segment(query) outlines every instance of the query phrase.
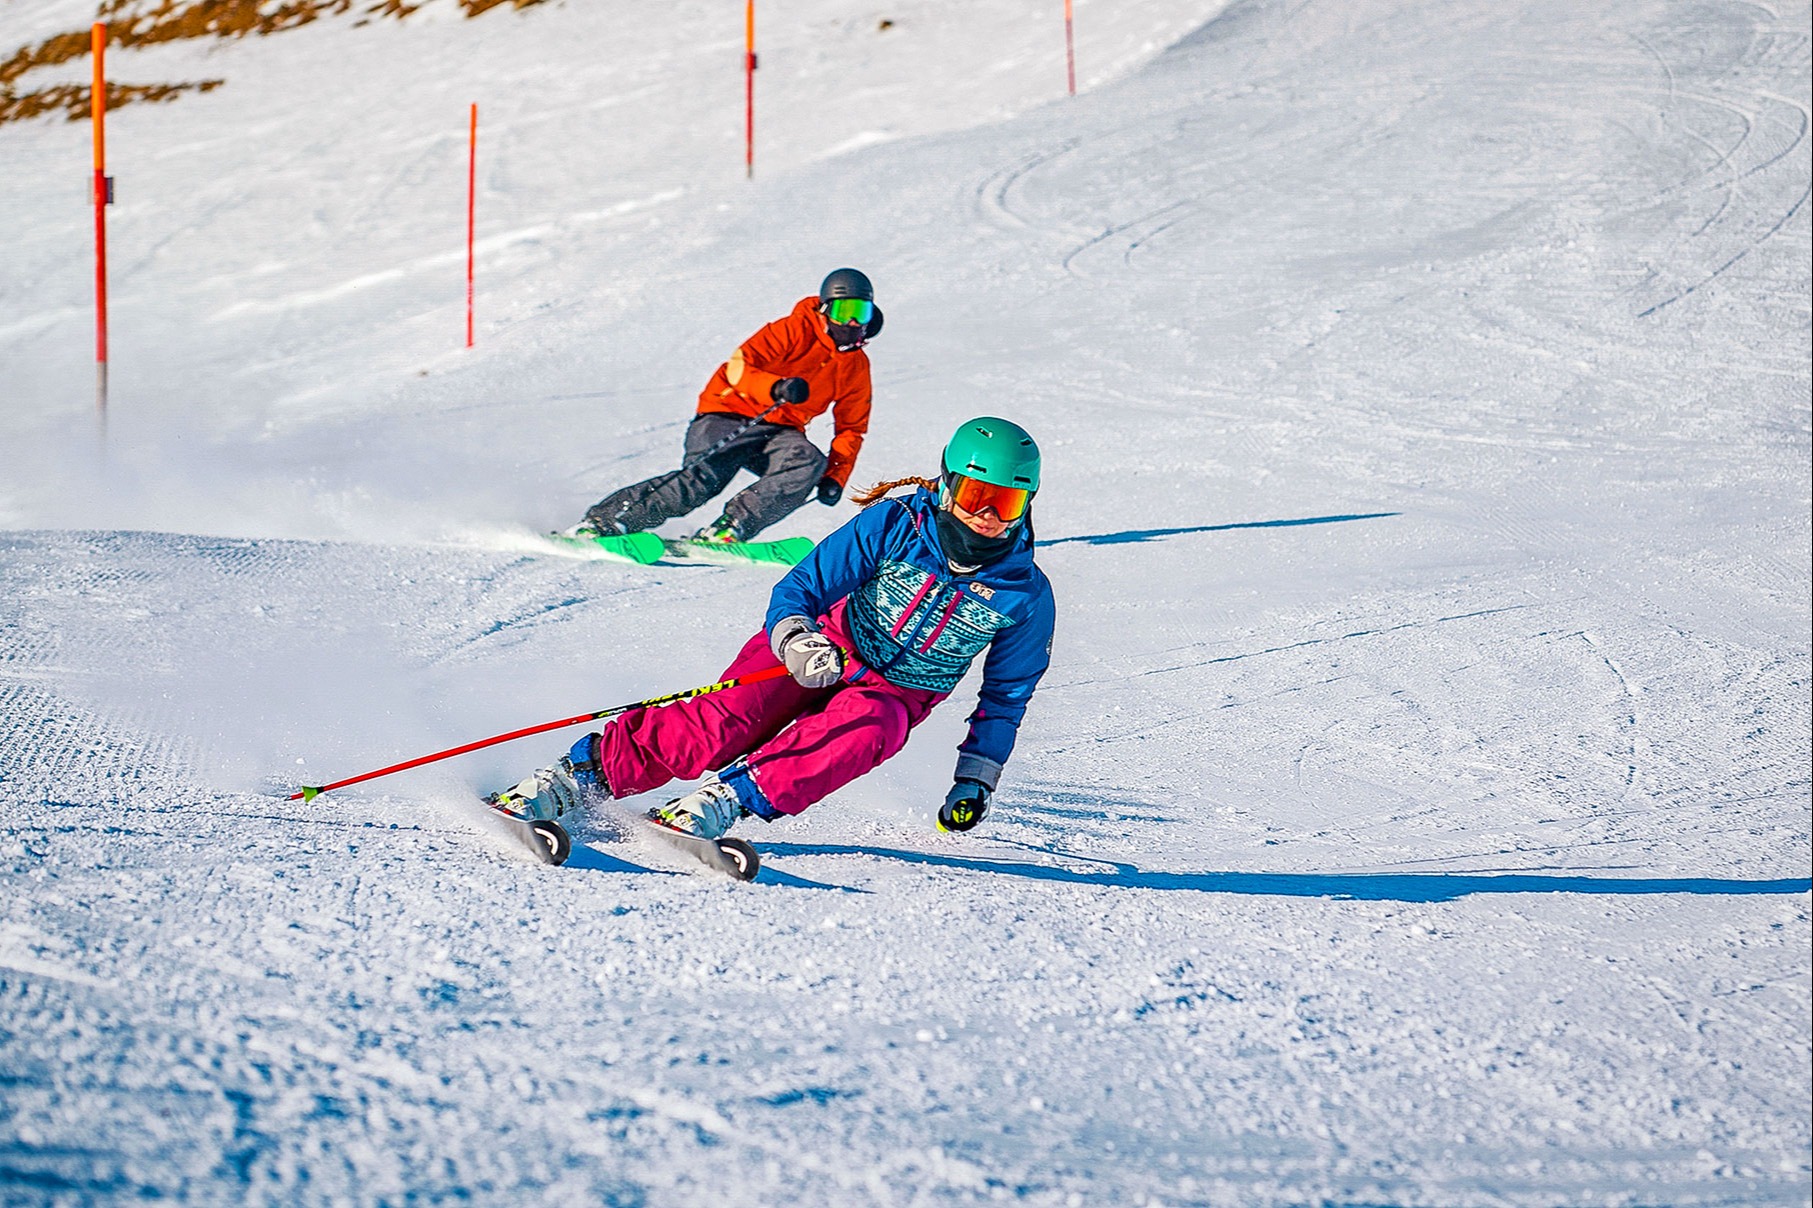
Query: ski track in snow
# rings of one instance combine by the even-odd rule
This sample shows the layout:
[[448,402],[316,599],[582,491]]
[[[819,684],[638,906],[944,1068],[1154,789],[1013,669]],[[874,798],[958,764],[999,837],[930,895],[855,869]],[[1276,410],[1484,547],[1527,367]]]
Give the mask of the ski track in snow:
[[[710,7],[541,6],[464,23],[436,0],[415,20],[360,28],[340,20],[254,43],[117,52],[119,78],[226,76],[220,91],[114,115],[114,396],[104,443],[91,430],[84,211],[65,188],[87,132],[64,122],[0,126],[0,200],[12,241],[0,309],[0,708],[0,1203],[1116,1204],[1715,1205],[1813,1203],[1809,497],[1809,6],[1270,0],[1077,7],[1082,96],[1066,99],[1048,6],[911,0],[874,17],[816,0],[764,18],[757,178],[742,180],[734,28],[700,35]],[[871,270],[890,321],[873,349],[879,402],[856,482],[920,472],[956,421],[996,409],[1029,423],[1048,458],[1037,528],[1060,604],[1058,645],[990,819],[966,837],[933,830],[973,680],[890,763],[796,820],[741,828],[765,855],[754,884],[713,879],[635,831],[641,799],[587,810],[565,868],[541,868],[477,797],[554,758],[579,731],[538,736],[300,803],[289,792],[484,736],[714,680],[761,617],[773,575],[744,568],[625,565],[557,555],[536,538],[620,482],[670,467],[693,393],[724,351],[842,262]],[[480,342],[461,353],[462,115],[482,90]],[[93,5],[35,0],[32,28],[80,28]],[[821,536],[849,514],[807,506],[773,534]],[[617,47],[550,73],[549,55],[576,45]]]

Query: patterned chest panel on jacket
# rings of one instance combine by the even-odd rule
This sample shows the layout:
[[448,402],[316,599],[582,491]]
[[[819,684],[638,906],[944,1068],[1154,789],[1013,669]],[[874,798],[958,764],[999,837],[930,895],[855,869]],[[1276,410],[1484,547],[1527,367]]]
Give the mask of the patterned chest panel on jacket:
[[886,560],[879,571],[852,594],[847,619],[858,656],[892,683],[935,692],[952,692],[976,656],[985,650],[998,632],[1016,623],[1014,618],[992,608],[963,587],[907,562]]

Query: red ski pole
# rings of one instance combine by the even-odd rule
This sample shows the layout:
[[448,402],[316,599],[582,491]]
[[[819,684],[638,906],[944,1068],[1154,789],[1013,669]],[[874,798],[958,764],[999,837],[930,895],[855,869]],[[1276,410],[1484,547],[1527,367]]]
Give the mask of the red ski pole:
[[289,796],[287,800],[311,800],[321,793],[382,777],[511,740],[628,712],[636,709],[663,705],[777,677],[788,673],[785,666],[778,665],[735,678],[517,730],[484,739],[320,786],[305,786]]

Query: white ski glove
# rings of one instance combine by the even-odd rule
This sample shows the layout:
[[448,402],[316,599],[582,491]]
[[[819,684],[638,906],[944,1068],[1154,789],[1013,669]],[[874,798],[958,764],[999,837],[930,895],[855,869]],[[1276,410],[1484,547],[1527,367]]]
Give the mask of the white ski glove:
[[844,668],[842,651],[803,617],[789,617],[776,625],[772,640],[772,649],[798,684],[809,689],[820,689],[832,687],[841,679]]

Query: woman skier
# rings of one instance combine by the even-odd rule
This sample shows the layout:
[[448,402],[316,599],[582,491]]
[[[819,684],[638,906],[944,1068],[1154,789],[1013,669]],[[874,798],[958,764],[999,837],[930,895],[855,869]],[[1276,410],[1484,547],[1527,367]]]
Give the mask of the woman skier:
[[[499,805],[529,818],[554,818],[579,804],[582,791],[623,798],[715,770],[698,788],[649,812],[650,821],[713,842],[746,814],[769,820],[799,813],[898,753],[912,729],[954,690],[975,658],[986,653],[981,687],[937,823],[942,830],[968,831],[987,811],[1025,709],[1049,663],[1055,612],[1050,584],[1035,564],[1030,505],[1040,479],[1040,453],[1030,434],[1010,421],[985,416],[961,424],[945,447],[939,480],[911,477],[878,484],[855,498],[864,510],[823,541],[774,587],[763,630],[751,637],[721,677],[731,679],[783,665],[791,674],[626,715],[581,738],[560,761],[492,798]],[[910,483],[918,489],[900,497],[888,493]]]

